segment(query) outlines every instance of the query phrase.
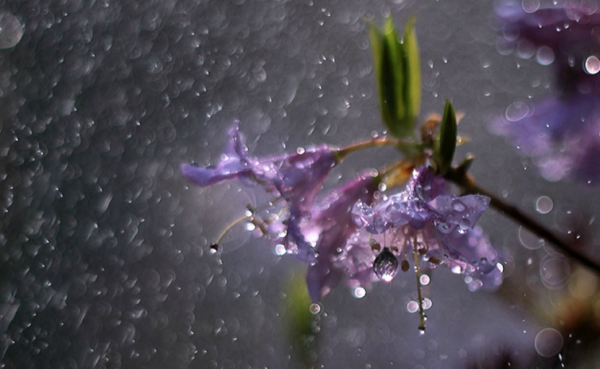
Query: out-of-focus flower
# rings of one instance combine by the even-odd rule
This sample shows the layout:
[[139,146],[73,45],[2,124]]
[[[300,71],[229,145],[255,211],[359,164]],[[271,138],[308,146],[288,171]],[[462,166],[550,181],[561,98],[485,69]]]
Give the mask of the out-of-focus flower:
[[502,280],[502,267],[499,263],[499,253],[493,248],[481,228],[474,226],[489,204],[489,198],[480,195],[454,196],[450,194],[448,186],[443,178],[435,175],[424,166],[416,169],[403,192],[371,205],[358,201],[352,212],[355,222],[364,230],[355,234],[349,241],[342,259],[346,260],[352,275],[357,284],[369,283],[369,279],[363,275],[374,267],[382,268],[379,276],[385,280],[391,280],[390,260],[383,266],[371,250],[375,244],[378,249],[382,243],[385,247],[382,252],[389,256],[390,250],[402,261],[396,265],[407,265],[406,252],[417,252],[433,266],[445,263],[454,273],[467,275],[466,280],[471,290],[476,290],[483,286],[491,288],[498,287]]
[[520,57],[537,54],[538,61],[543,64],[553,63],[557,72],[558,95],[531,102],[516,102],[509,106],[503,116],[492,123],[492,130],[509,138],[524,154],[532,157],[535,164],[547,180],[556,181],[568,176],[590,184],[600,182],[600,164],[596,158],[600,151],[600,76],[596,75],[600,72],[600,16],[597,7],[568,5],[557,7],[524,10],[520,3],[504,3],[495,10],[502,25],[503,43],[515,44]]
[[182,164],[181,169],[185,176],[202,187],[211,186],[228,180],[237,179],[242,180],[247,183],[257,183],[265,187],[267,191],[277,191],[289,204],[291,217],[299,217],[309,214],[317,194],[330,170],[337,164],[336,151],[330,147],[322,146],[311,148],[294,153],[264,158],[254,158],[249,155],[239,128],[239,122],[235,122],[229,131],[229,138],[225,149],[218,164],[207,168],[202,168],[194,165]]

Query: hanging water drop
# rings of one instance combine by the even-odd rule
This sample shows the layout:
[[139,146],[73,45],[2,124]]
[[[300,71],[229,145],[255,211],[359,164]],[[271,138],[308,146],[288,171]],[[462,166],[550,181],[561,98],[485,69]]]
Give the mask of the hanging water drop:
[[376,275],[381,279],[387,282],[389,282],[394,278],[398,271],[399,262],[396,256],[386,247],[384,247],[383,251],[377,256],[375,260],[373,265],[373,269]]

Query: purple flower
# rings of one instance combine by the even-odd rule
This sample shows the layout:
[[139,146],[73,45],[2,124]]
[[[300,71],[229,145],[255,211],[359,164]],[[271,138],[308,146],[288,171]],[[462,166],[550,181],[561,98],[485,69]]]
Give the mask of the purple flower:
[[329,194],[315,206],[310,217],[304,218],[299,222],[293,221],[288,224],[289,228],[297,230],[298,234],[294,239],[300,239],[309,244],[314,251],[316,256],[310,264],[307,274],[307,284],[310,295],[313,301],[318,301],[332,288],[340,282],[346,272],[346,266],[338,262],[339,256],[343,251],[350,236],[357,231],[358,227],[353,221],[351,212],[354,204],[358,201],[370,203],[380,180],[376,177],[368,175],[362,175]]
[[374,246],[380,249],[382,243],[384,247],[383,252],[392,250],[402,263],[406,263],[406,253],[415,250],[433,265],[446,264],[455,273],[468,275],[466,279],[471,290],[475,290],[483,286],[491,288],[497,287],[501,282],[502,278],[498,252],[494,249],[479,227],[474,226],[489,204],[489,198],[480,195],[454,196],[450,194],[448,186],[442,177],[437,177],[424,166],[415,170],[404,192],[392,196],[371,206],[359,201],[353,208],[354,221],[364,230],[356,233],[350,240],[344,256],[357,284],[362,284],[370,280],[364,276],[374,267],[381,268],[379,275],[383,279],[391,279],[390,259],[383,266],[371,250]]
[[559,94],[529,103],[516,102],[509,106],[504,115],[492,122],[492,131],[507,137],[526,155],[532,157],[534,164],[540,168],[542,174],[547,180],[556,181],[568,176],[587,183],[597,183],[600,178],[600,164],[596,158],[600,150],[600,75],[600,60],[597,54],[600,47],[600,14],[593,8],[572,5],[561,7],[543,8],[530,13],[525,12],[520,4],[507,3],[497,9],[505,42],[516,43],[518,51],[537,47],[538,59],[551,56],[557,71]]
[[254,158],[249,155],[242,136],[239,130],[239,122],[236,121],[229,131],[229,139],[220,161],[217,165],[206,168],[185,164],[181,166],[182,174],[202,187],[211,186],[229,180],[235,179],[242,180],[247,183],[257,183],[265,187],[267,191],[277,191],[289,204],[291,217],[300,217],[309,214],[317,194],[330,170],[337,164],[336,151],[326,146],[322,146],[308,149],[301,152],[265,158]]

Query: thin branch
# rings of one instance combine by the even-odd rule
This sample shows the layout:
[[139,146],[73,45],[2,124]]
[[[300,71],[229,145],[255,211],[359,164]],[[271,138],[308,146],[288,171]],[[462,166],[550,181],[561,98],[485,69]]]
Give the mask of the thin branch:
[[479,186],[471,176],[459,169],[451,169],[445,176],[449,180],[461,187],[465,191],[470,194],[479,194],[487,196],[491,199],[490,206],[494,208],[529,230],[541,238],[546,240],[553,244],[565,254],[600,274],[600,263],[591,259],[565,240],[560,238],[543,225],[524,213],[518,208],[507,203],[503,200]]
[[343,158],[349,154],[358,151],[369,148],[387,146],[396,146],[401,142],[395,138],[387,137],[382,137],[380,138],[375,138],[368,140],[356,143],[350,145],[340,149],[337,153],[339,158]]

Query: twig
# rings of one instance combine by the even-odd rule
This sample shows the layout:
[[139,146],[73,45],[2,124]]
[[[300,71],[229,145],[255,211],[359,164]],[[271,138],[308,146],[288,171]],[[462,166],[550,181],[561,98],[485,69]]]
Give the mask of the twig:
[[543,225],[524,213],[518,208],[507,203],[503,200],[479,186],[472,177],[460,169],[451,169],[444,177],[453,182],[459,186],[465,191],[470,194],[480,194],[491,198],[490,206],[494,208],[526,228],[541,238],[546,240],[553,244],[565,254],[600,274],[600,263],[591,259],[568,242],[560,238]]

